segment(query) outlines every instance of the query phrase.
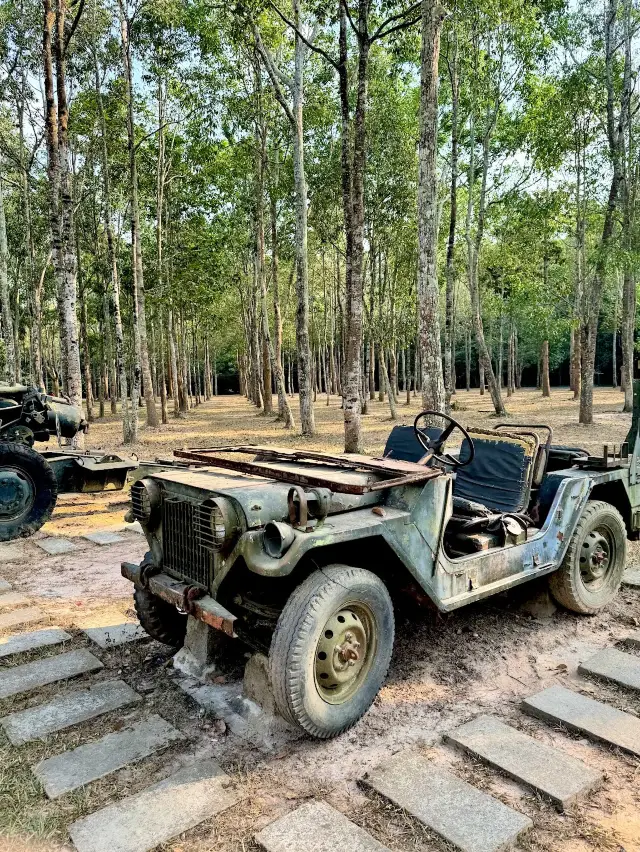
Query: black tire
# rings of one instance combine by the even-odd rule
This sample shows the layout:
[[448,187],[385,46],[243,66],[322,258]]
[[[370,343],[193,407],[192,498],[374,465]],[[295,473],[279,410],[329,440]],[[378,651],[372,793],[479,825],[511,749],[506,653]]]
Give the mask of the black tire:
[[569,610],[582,614],[595,614],[613,601],[620,587],[626,563],[627,544],[625,524],[619,512],[609,503],[594,500],[588,502],[577,524],[560,568],[549,577],[549,585],[551,593],[557,602]]
[[153,638],[176,649],[182,648],[185,640],[187,623],[187,615],[179,612],[175,607],[146,589],[135,587],[134,592],[134,605],[140,623],[146,632]]
[[32,535],[50,518],[56,503],[57,495],[57,481],[53,470],[44,457],[30,447],[23,444],[3,441],[0,445],[0,541],[7,541]]
[[[340,565],[332,565],[314,572],[292,592],[279,618],[272,639],[269,657],[269,674],[276,704],[282,716],[317,739],[329,739],[352,727],[367,711],[376,697],[387,675],[394,643],[394,615],[392,602],[384,584],[377,576],[367,570]],[[317,649],[335,639],[336,643],[330,655]],[[342,656],[346,653],[360,655],[350,661]],[[329,624],[336,625],[338,633],[327,629]],[[346,678],[344,683],[333,682],[334,678]],[[343,667],[337,675],[335,666]]]

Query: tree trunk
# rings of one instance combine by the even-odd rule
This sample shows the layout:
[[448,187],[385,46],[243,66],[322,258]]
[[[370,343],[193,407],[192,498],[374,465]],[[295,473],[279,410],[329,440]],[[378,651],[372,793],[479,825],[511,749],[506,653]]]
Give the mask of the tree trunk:
[[[419,334],[422,371],[422,408],[443,412],[447,406],[443,374],[439,317],[439,295],[437,271],[438,211],[437,176],[438,96],[438,69],[441,21],[444,10],[440,5],[423,2],[420,104],[420,124],[418,154],[418,274],[417,292],[419,312]],[[449,388],[451,385],[451,356],[448,337],[445,342],[445,355],[449,362]]]
[[541,388],[543,397],[550,397],[550,386],[549,363],[549,341],[545,339],[542,343],[540,358],[541,364]]
[[13,320],[10,301],[8,279],[8,247],[2,182],[0,178],[0,298],[2,314],[2,329],[6,360],[5,371],[7,380],[11,383],[17,381],[16,362],[16,353],[14,343],[14,333]]
[[131,50],[129,34],[130,23],[125,14],[124,0],[118,0],[121,14],[121,32],[125,90],[125,101],[127,112],[128,149],[129,161],[130,216],[131,230],[135,312],[138,327],[136,344],[139,348],[140,368],[147,414],[147,427],[155,427],[159,425],[158,416],[154,400],[147,336],[144,278],[141,239],[138,185],[137,164],[133,107],[132,73],[131,64]]

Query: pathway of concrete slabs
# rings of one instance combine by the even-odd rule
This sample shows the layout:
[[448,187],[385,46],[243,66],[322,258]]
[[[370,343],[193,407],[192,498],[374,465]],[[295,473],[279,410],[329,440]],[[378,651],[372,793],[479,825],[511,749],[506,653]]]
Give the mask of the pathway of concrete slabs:
[[401,752],[379,767],[364,779],[365,783],[410,814],[462,852],[499,852],[510,847],[522,833],[530,829],[533,825],[530,819],[487,794],[478,790],[414,752]]
[[26,624],[38,622],[44,620],[46,617],[45,613],[37,607],[26,607],[20,609],[8,612],[0,613],[0,630],[4,630],[9,628],[16,627]]
[[232,786],[229,778],[213,760],[202,760],[182,769],[163,781],[79,820],[69,827],[69,833],[78,852],[145,852],[192,828],[237,803],[242,797]]
[[51,683],[75,677],[82,674],[96,671],[103,668],[103,663],[86,649],[80,649],[16,666],[0,673],[0,699],[2,699],[41,687]]
[[86,689],[78,689],[56,697],[51,702],[26,709],[9,715],[0,719],[0,723],[12,744],[17,745],[45,737],[51,733],[56,732],[128,705],[142,701],[142,697],[121,680],[101,682]]
[[159,716],[154,714],[124,730],[108,734],[99,739],[39,762],[31,769],[41,782],[48,797],[54,799],[107,775],[133,762],[148,756],[165,748],[173,742],[184,738],[183,734]]
[[626,653],[615,648],[605,648],[579,666],[578,671],[582,674],[591,675],[603,680],[608,681],[627,688],[640,691],[640,658],[634,655]]
[[593,770],[580,761],[557,749],[544,744],[520,732],[492,716],[481,716],[446,735],[445,740],[461,748],[503,772],[513,779],[534,789],[553,801],[559,808],[565,808],[598,786],[602,782],[603,774]]
[[7,657],[17,654],[26,652],[49,646],[60,644],[70,640],[72,637],[62,629],[55,627],[11,636],[0,639],[0,658]]
[[363,829],[352,822],[340,812],[324,802],[312,802],[303,805],[295,810],[271,823],[254,837],[256,842],[268,852],[332,852],[339,850],[346,852],[389,852],[388,848],[384,846]]
[[640,719],[606,704],[559,686],[553,686],[524,700],[522,706],[525,711],[532,715],[554,724],[561,724],[570,730],[583,733],[595,740],[603,742],[640,756]]

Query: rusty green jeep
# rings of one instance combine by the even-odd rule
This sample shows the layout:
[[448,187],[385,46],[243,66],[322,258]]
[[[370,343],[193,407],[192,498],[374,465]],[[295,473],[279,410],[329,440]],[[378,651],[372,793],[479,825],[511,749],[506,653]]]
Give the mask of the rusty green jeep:
[[145,476],[132,486],[132,516],[142,524],[150,550],[140,566],[124,562],[121,573],[135,584],[135,602],[140,621],[150,635],[177,648],[184,644],[188,615],[269,654],[269,678],[277,707],[285,718],[319,739],[335,736],[352,726],[371,706],[387,675],[394,644],[394,601],[408,593],[445,613],[548,574],[550,590],[557,602],[578,613],[593,614],[612,601],[619,588],[626,559],[626,539],[640,528],[640,492],[638,482],[638,406],[626,443],[594,457],[579,448],[554,446],[548,426],[497,425],[494,430],[467,429],[448,416],[425,411],[411,426],[393,428],[383,458],[244,446],[175,452],[178,466]]

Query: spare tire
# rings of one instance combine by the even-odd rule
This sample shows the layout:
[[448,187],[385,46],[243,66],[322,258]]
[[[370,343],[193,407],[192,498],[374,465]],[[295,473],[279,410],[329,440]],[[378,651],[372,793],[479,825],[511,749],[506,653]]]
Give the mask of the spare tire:
[[32,535],[50,518],[57,500],[57,481],[53,470],[44,457],[30,447],[20,443],[4,442],[0,444],[0,542]]

